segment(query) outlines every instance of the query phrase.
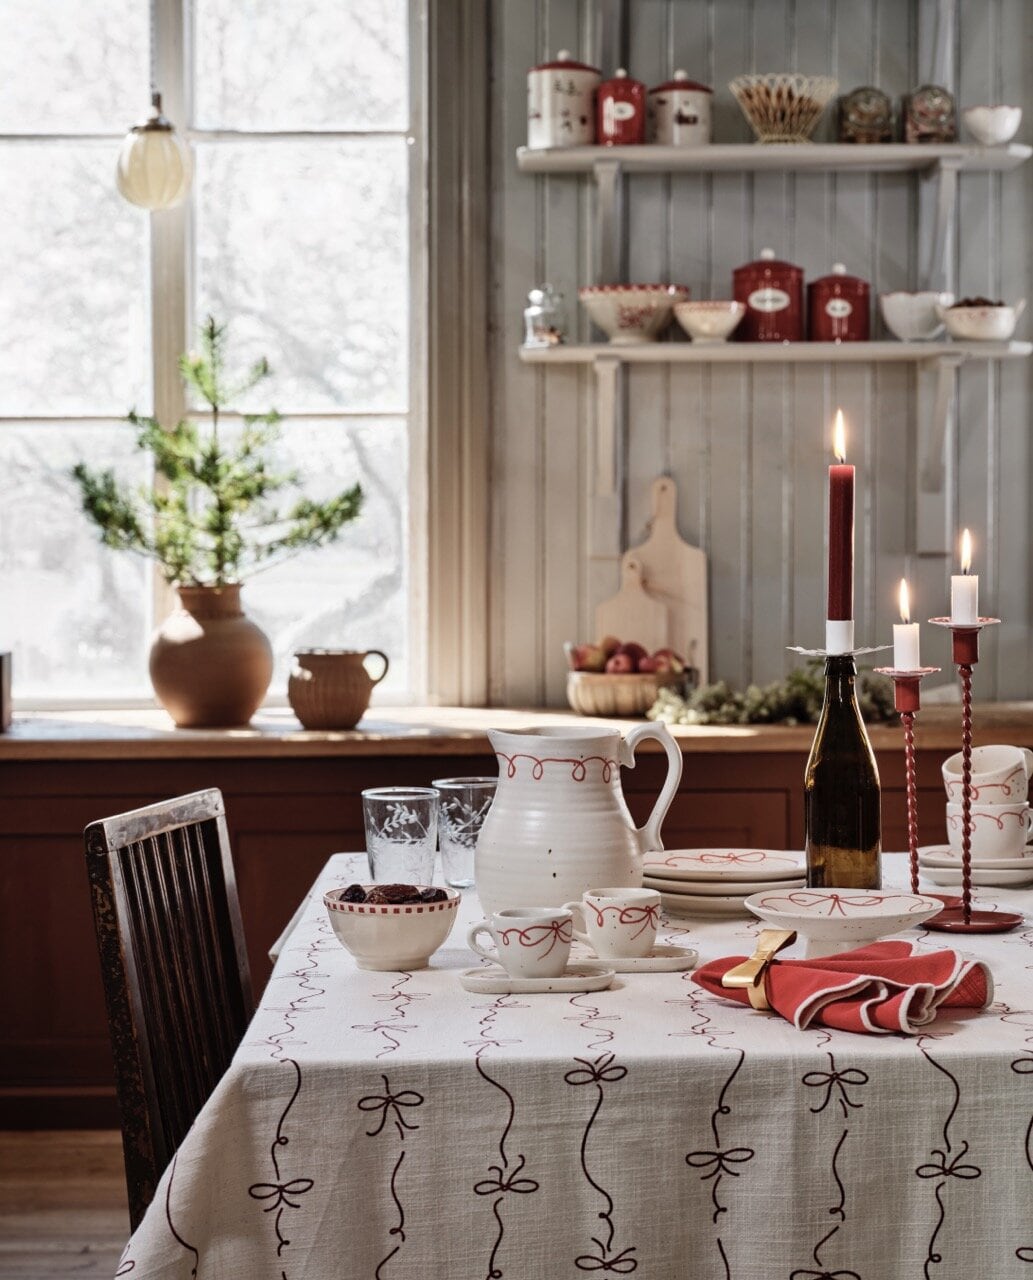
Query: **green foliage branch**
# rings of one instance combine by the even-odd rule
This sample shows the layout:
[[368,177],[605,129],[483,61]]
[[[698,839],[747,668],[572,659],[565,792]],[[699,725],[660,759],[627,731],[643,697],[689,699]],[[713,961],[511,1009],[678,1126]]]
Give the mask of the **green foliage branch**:
[[284,506],[287,491],[301,487],[298,472],[275,470],[269,457],[279,435],[280,415],[275,411],[241,416],[241,427],[230,444],[220,434],[220,411],[270,376],[270,366],[264,356],[235,379],[226,369],[227,326],[208,316],[201,330],[201,350],[181,355],[178,368],[187,386],[197,392],[211,410],[210,430],[187,418],[167,429],[154,418],[131,412],[127,419],[136,432],[137,447],[151,454],[156,476],[155,484],[134,489],[123,487],[111,469],[94,469],[80,461],[73,469],[84,512],[99,531],[103,544],[156,559],[167,581],[179,585],[228,585],[307,549],[332,544],[361,510],[364,495],[358,483],[322,503],[300,495]]
[[[817,723],[824,697],[824,663],[819,658],[793,670],[784,679],[762,686],[751,684],[744,690],[735,690],[724,680],[704,686],[684,697],[673,689],[660,689],[657,701],[647,714],[649,718],[671,724],[746,724],[765,723],[802,724]],[[894,690],[889,678],[862,671],[858,676],[856,684],[858,703],[863,719],[869,722],[890,721],[894,715]]]

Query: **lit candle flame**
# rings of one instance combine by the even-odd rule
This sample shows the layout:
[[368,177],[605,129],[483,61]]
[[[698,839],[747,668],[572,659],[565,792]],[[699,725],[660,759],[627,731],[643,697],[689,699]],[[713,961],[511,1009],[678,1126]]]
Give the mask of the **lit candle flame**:
[[845,427],[842,409],[837,409],[834,421],[833,436],[833,446],[835,457],[840,463],[844,463],[846,459]]
[[901,618],[904,623],[910,623],[909,594],[907,580],[902,578],[900,582],[899,593],[899,609]]
[[961,563],[962,573],[966,575],[970,573],[972,558],[972,538],[969,530],[966,527],[963,531],[961,542]]

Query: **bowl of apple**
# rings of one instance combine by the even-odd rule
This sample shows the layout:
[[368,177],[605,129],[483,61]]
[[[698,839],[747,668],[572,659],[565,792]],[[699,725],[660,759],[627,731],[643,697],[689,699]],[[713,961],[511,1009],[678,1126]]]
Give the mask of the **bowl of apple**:
[[651,653],[638,642],[622,642],[611,635],[597,643],[579,644],[569,642],[565,647],[568,661],[567,696],[571,708],[578,714],[609,717],[636,717],[644,715],[656,700],[660,689],[666,687],[685,688],[690,682],[690,672],[684,659],[668,647]]

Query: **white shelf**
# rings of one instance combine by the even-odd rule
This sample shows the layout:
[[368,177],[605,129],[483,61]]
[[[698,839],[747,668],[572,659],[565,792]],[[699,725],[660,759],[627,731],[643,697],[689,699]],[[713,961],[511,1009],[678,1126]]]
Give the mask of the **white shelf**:
[[926,362],[949,358],[951,363],[973,360],[995,360],[1028,357],[1033,351],[1033,343],[1021,341],[1001,342],[928,342],[870,341],[841,343],[813,342],[786,343],[734,342],[711,344],[697,344],[690,342],[654,342],[626,345],[606,343],[561,345],[548,348],[519,348],[520,360],[532,364],[592,364],[601,359],[629,363],[711,364],[833,362],[855,363],[878,362]]
[[929,170],[943,164],[962,172],[996,172],[1012,170],[1030,158],[1033,148],[1017,142],[998,147],[958,144],[840,144],[714,144],[689,148],[653,144],[614,146],[589,146],[535,150],[517,148],[517,160],[520,171],[531,173],[592,173],[599,164],[618,165],[624,173],[696,172],[830,171],[893,172]]

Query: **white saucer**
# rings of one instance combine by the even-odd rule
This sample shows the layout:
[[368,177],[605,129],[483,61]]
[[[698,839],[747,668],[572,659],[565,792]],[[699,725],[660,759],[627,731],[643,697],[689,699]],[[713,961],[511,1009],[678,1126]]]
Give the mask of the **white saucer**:
[[783,880],[771,881],[717,881],[671,880],[646,874],[643,879],[643,887],[673,894],[687,894],[713,896],[740,894],[744,897],[774,887],[803,887],[807,881],[803,875],[789,877]]
[[626,958],[614,957],[601,959],[596,962],[619,973],[654,972],[677,972],[694,968],[698,962],[698,953],[695,949],[671,945],[661,945],[657,944],[649,955],[642,957],[630,957]]
[[661,901],[666,913],[676,916],[701,918],[706,917],[723,918],[745,916],[750,914],[744,905],[744,898],[740,896],[704,896],[681,893],[677,894],[661,893]]
[[[988,887],[1019,887],[1033,883],[1033,860],[1010,859],[1011,863],[1024,862],[1028,865],[1002,869],[988,869],[973,863],[971,869],[971,881],[974,885]],[[957,865],[948,868],[932,865],[922,864],[920,868],[922,876],[938,886],[961,886],[963,879],[961,867]]]
[[647,855],[643,870],[650,877],[677,880],[711,880],[765,882],[799,876],[803,866],[803,854],[793,851],[760,850],[744,848],[661,850]]
[[468,991],[485,994],[517,994],[586,992],[602,990],[610,986],[615,978],[615,968],[584,964],[570,964],[562,975],[554,978],[513,978],[500,966],[471,969],[460,973],[460,984]]
[[[1013,870],[1033,868],[1033,846],[1029,846],[1021,853],[1008,857],[984,857],[973,855],[971,861],[972,868],[978,867],[983,870]],[[956,869],[961,867],[961,852],[945,845],[921,846],[918,851],[920,865],[925,866]]]

